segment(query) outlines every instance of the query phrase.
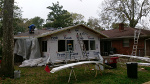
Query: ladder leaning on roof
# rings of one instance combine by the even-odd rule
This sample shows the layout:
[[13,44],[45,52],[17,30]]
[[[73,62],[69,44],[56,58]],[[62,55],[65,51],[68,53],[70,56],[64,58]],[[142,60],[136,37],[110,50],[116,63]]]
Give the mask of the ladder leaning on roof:
[[76,36],[78,41],[82,54],[82,55],[85,59],[85,56],[87,60],[88,58],[85,45],[83,39],[82,35],[80,34],[82,33],[78,34],[78,32]]
[[135,30],[134,33],[134,42],[132,51],[131,55],[136,56],[137,52],[138,40],[141,32],[140,28],[139,30]]

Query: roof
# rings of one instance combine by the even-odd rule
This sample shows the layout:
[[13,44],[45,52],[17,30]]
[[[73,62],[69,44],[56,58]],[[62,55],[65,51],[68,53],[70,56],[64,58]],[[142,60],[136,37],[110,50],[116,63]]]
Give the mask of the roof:
[[[115,29],[109,30],[101,31],[101,33],[109,37],[110,38],[125,38],[134,37],[134,31],[136,30],[140,30],[136,28],[126,27],[125,26],[124,30],[119,31],[119,29]],[[141,29],[140,37],[146,37],[150,36],[150,30]]]
[[63,28],[52,31],[48,30],[44,29],[46,30],[38,30],[34,31],[34,34],[29,34],[29,32],[22,33],[14,36],[15,39],[19,39],[28,38],[38,38],[47,36],[55,34],[61,32],[65,31],[69,29],[75,28],[79,26],[81,26],[97,34],[101,35],[106,38],[108,37],[104,35],[97,31],[95,31],[95,30],[88,27],[82,24],[79,25],[77,25]]

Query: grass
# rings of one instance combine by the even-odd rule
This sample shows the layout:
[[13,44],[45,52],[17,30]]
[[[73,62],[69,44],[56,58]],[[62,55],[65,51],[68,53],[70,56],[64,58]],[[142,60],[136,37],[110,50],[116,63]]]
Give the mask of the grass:
[[[138,78],[136,79],[128,78],[127,75],[127,71],[126,66],[123,62],[123,64],[118,63],[116,69],[106,69],[103,71],[102,72],[102,76],[99,71],[97,77],[95,77],[95,70],[92,70],[90,74],[90,70],[87,70],[86,70],[84,74],[85,65],[83,66],[78,66],[74,68],[75,73],[76,73],[77,78],[77,82],[75,79],[73,74],[72,74],[70,82],[70,84],[142,84],[142,83],[150,81],[150,68],[148,67],[138,67],[139,69],[138,74]],[[15,66],[16,71],[17,70],[21,70],[21,78],[17,79],[12,79],[8,78],[4,79],[5,80],[0,79],[0,84],[65,84],[67,83],[70,71],[70,69],[63,70],[55,73],[54,74],[50,73],[48,73],[45,71],[44,70],[45,67],[32,67],[20,68],[17,66]],[[90,69],[94,68],[94,65],[90,65]],[[145,70],[140,70],[141,68],[145,68]],[[88,67],[86,68],[88,69]]]

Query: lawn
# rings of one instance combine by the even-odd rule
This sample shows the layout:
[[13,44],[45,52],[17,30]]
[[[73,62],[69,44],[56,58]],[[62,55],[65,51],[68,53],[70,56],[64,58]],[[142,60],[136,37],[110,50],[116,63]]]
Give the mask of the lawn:
[[[70,84],[142,84],[142,83],[150,81],[150,67],[143,67],[139,66],[138,69],[138,78],[136,79],[128,78],[127,75],[127,69],[125,64],[123,63],[118,63],[116,69],[106,69],[103,71],[102,72],[102,76],[99,71],[97,77],[95,77],[95,70],[88,70],[89,68],[87,67],[86,66],[86,70],[84,73],[85,67],[85,65],[80,66],[76,66],[74,69],[75,72],[77,77],[77,82],[75,79],[73,74],[72,74],[70,82]],[[20,68],[17,66],[15,66],[16,71],[17,70],[21,70],[21,77],[18,79],[12,79],[8,78],[4,79],[5,78],[0,78],[0,84],[65,84],[67,83],[70,71],[70,69],[63,70],[55,73],[54,74],[50,73],[48,73],[44,70],[45,68],[45,66],[41,67],[36,67]],[[90,69],[93,69],[94,67],[95,66],[91,64],[90,66]],[[145,70],[141,70],[141,68],[145,68]]]

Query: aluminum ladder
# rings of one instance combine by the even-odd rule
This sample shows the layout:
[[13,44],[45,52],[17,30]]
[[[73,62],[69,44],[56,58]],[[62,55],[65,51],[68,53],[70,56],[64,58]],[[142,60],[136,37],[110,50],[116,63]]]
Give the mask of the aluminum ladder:
[[78,42],[80,46],[80,48],[82,52],[82,56],[87,59],[89,59],[87,54],[85,45],[83,39],[82,35],[80,34],[82,33],[78,34],[78,32],[76,36],[78,41]]
[[135,30],[134,33],[134,42],[132,51],[131,55],[136,56],[137,52],[138,40],[141,32],[140,28],[139,30]]

